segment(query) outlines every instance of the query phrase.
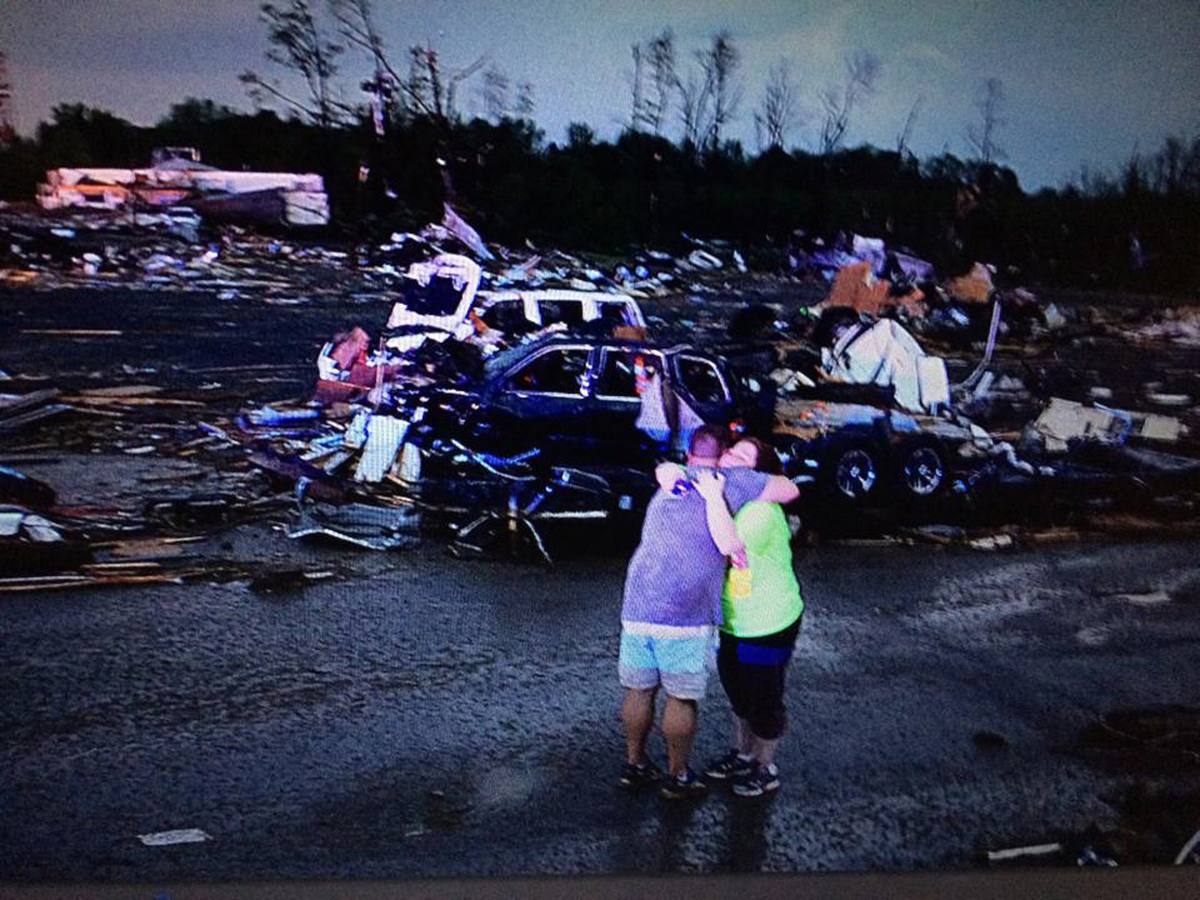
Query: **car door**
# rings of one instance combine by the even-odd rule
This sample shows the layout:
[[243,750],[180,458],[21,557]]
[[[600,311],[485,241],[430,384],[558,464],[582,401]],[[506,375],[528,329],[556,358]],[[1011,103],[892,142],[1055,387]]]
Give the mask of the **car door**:
[[494,446],[504,445],[517,450],[537,447],[541,449],[541,458],[547,462],[569,464],[578,454],[587,434],[587,396],[588,374],[593,351],[587,344],[569,344],[546,347],[517,362],[491,385],[486,396],[489,442]]
[[715,361],[694,353],[682,352],[675,355],[672,361],[672,367],[675,378],[675,387],[682,398],[707,422],[724,424],[729,421],[733,413],[733,401],[732,386]]
[[652,375],[663,372],[664,356],[659,352],[638,347],[607,345],[601,348],[591,377],[590,422],[593,433],[591,441],[604,458],[615,464],[638,466],[658,456],[667,442],[640,430],[636,424],[642,409],[642,393],[649,388]]

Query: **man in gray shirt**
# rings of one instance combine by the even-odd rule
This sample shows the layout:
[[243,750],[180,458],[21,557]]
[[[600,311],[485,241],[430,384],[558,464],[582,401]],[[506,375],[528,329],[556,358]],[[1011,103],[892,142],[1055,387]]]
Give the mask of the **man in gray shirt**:
[[723,428],[705,425],[692,436],[687,462],[690,476],[677,466],[665,463],[656,474],[668,488],[684,477],[674,490],[659,489],[648,506],[640,542],[629,564],[625,586],[618,671],[625,693],[622,710],[628,760],[618,783],[632,789],[658,781],[662,775],[647,758],[645,744],[653,723],[655,698],[660,684],[668,695],[661,725],[667,742],[669,777],[660,792],[666,799],[677,799],[701,793],[705,787],[687,765],[697,726],[698,701],[703,697],[708,677],[708,658],[716,627],[722,622],[721,593],[731,541],[709,529],[708,505],[726,502],[734,515],[750,500],[787,503],[798,497],[798,488],[784,476],[772,476],[742,468],[713,471],[730,438]]

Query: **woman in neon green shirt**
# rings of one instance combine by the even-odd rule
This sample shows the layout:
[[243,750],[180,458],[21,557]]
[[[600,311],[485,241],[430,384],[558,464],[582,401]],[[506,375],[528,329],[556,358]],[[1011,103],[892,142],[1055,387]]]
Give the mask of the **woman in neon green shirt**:
[[[735,746],[723,757],[706,768],[706,776],[718,780],[732,780],[733,791],[740,796],[758,796],[778,789],[781,781],[773,759],[786,725],[784,690],[786,671],[799,632],[804,606],[793,565],[790,528],[779,504],[756,501],[746,504],[732,521],[743,550],[733,555],[723,590],[718,671],[734,714]],[[722,455],[720,467],[747,466],[773,475],[783,470],[774,448],[756,439],[743,438]]]

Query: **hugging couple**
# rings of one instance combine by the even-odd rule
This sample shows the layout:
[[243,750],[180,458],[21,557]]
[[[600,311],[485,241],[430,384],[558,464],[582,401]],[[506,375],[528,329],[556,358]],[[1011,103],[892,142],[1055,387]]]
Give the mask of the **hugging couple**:
[[[804,607],[793,569],[789,528],[781,506],[798,498],[798,488],[783,475],[778,456],[770,446],[751,437],[731,443],[727,430],[706,424],[695,431],[690,440],[686,468],[663,462],[655,472],[660,486],[648,506],[641,539],[629,564],[625,584],[618,670],[624,693],[622,715],[628,755],[618,783],[631,791],[656,784],[663,799],[676,800],[703,795],[707,784],[688,764],[698,722],[698,704],[705,694],[713,645],[719,640],[715,665],[731,707],[733,732],[730,752],[703,768],[707,780],[728,782],[739,796],[758,796],[778,790],[781,778],[773,760],[785,727],[784,682]],[[661,728],[668,748],[666,774],[647,757],[646,743],[654,721],[656,696],[660,687],[666,695]]]

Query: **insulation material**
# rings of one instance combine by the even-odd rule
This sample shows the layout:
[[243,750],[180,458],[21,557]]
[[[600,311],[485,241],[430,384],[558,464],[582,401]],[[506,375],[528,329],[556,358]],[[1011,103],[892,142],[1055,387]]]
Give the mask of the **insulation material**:
[[894,389],[895,402],[903,408],[912,411],[930,411],[949,402],[949,388],[943,360],[927,356],[914,338],[896,321],[883,318],[872,325],[851,329],[844,334],[829,354],[825,366],[827,374],[833,379],[856,384],[873,384]]
[[968,274],[949,280],[946,285],[947,292],[955,299],[961,302],[982,304],[988,301],[994,289],[991,266],[976,262]]
[[367,439],[354,477],[356,481],[378,483],[392,466],[403,442],[409,426],[407,421],[394,417],[375,415],[370,420],[367,426]]
[[444,214],[442,226],[460,240],[480,258],[489,261],[496,258],[487,248],[478,232],[465,221],[459,215],[449,203],[444,203]]
[[1173,417],[1114,409],[1098,405],[1090,407],[1080,403],[1054,397],[1034,423],[1034,429],[1044,436],[1047,452],[1066,452],[1068,440],[1075,438],[1093,438],[1112,443],[1123,443],[1131,436],[1159,442],[1174,443],[1187,435],[1188,430],[1179,420]]
[[826,302],[827,306],[844,306],[876,317],[885,309],[898,306],[904,309],[912,316],[923,316],[925,312],[923,301],[925,295],[917,288],[902,296],[891,296],[891,282],[876,277],[869,260],[849,264],[838,271]]

